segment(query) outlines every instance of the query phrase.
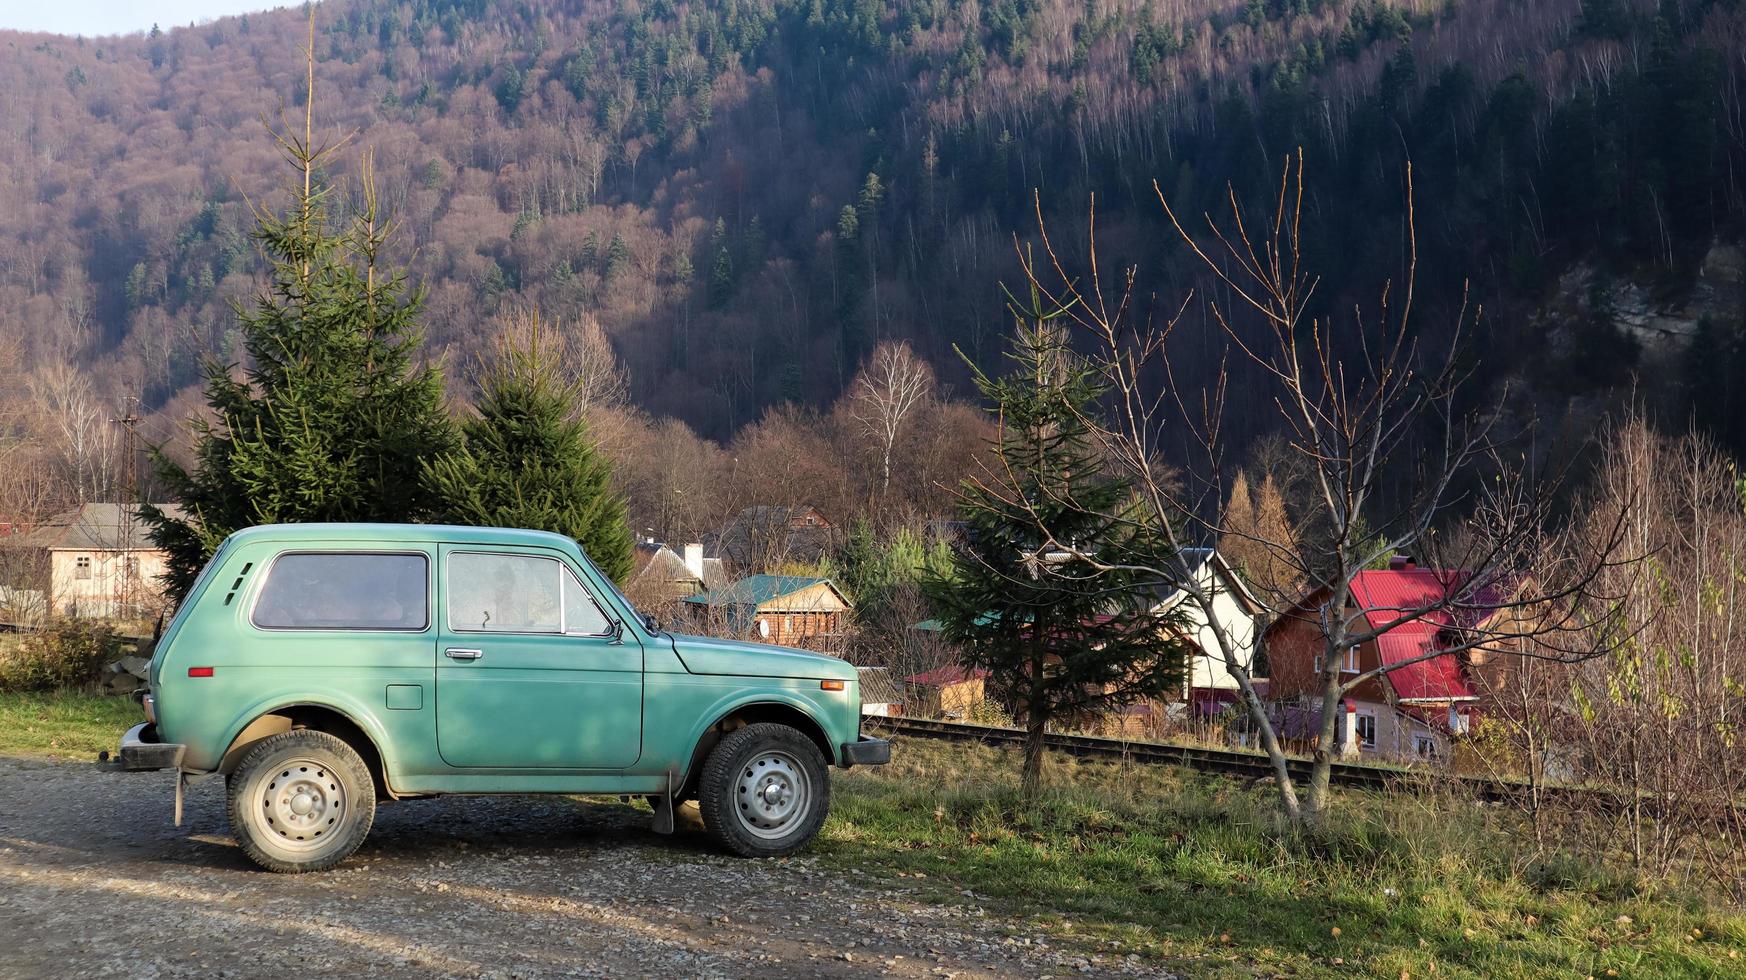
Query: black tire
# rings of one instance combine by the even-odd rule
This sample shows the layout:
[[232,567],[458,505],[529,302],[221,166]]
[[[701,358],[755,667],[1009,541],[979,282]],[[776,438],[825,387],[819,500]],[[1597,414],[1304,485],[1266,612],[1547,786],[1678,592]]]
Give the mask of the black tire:
[[352,747],[332,734],[310,730],[296,730],[271,736],[254,746],[227,779],[229,817],[233,834],[247,855],[264,869],[279,873],[303,873],[331,869],[355,852],[368,835],[376,809],[374,782],[368,767]]
[[804,848],[816,835],[828,814],[830,783],[826,760],[809,737],[786,725],[761,722],[727,733],[708,755],[698,785],[698,803],[704,823],[711,836],[730,852],[746,857],[774,857],[792,854]]

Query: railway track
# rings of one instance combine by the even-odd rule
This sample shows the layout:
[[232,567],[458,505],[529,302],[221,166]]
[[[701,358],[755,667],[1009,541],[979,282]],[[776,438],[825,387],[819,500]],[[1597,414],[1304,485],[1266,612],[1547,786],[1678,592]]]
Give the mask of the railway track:
[[[1077,756],[1115,759],[1147,764],[1180,765],[1200,771],[1254,780],[1274,778],[1274,769],[1266,757],[1256,753],[1091,736],[1050,733],[1044,736],[1049,749]],[[1458,785],[1467,792],[1487,801],[1518,801],[1527,790],[1524,785],[1472,776],[1456,776],[1400,767],[1334,763],[1329,777],[1333,785],[1373,790],[1398,789],[1421,791],[1437,786]],[[1023,743],[1026,733],[1020,729],[904,717],[869,716],[865,723],[900,735],[989,744]],[[1287,767],[1294,781],[1308,779],[1312,764],[1308,759],[1292,758]]]

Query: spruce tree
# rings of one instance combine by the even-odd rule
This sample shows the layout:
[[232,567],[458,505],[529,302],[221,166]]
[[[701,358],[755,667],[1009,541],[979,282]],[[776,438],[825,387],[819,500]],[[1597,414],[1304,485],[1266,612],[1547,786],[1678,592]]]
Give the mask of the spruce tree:
[[610,467],[589,438],[585,421],[573,408],[578,402],[573,383],[562,374],[562,334],[545,330],[532,315],[521,330],[513,326],[501,335],[484,374],[478,415],[463,422],[461,446],[429,462],[424,471],[425,486],[436,500],[439,519],[455,524],[516,527],[552,531],[576,539],[601,570],[617,582],[624,582],[632,567],[632,542],[623,499],[610,488]]
[[1047,318],[1034,313],[1018,327],[1011,374],[995,379],[978,372],[976,379],[999,423],[994,474],[961,487],[959,509],[966,527],[946,574],[928,574],[924,587],[937,612],[945,640],[959,651],[965,666],[987,670],[990,691],[1023,718],[1027,730],[1023,775],[1024,793],[1034,795],[1040,783],[1045,733],[1052,720],[1081,719],[1169,691],[1180,681],[1187,662],[1170,621],[1154,615],[1156,578],[1130,568],[1163,568],[1174,558],[1155,531],[1130,520],[1131,487],[1103,473],[1086,419],[1104,390],[1093,371],[1069,350]]
[[[445,452],[454,444],[440,372],[417,361],[421,291],[408,285],[403,271],[383,268],[381,256],[390,228],[378,212],[369,158],[363,161],[361,211],[338,228],[328,212],[331,189],[317,178],[342,144],[315,144],[311,110],[307,105],[303,134],[272,134],[300,177],[290,207],[281,213],[259,210],[254,238],[271,267],[269,282],[250,304],[234,304],[247,359],[241,367],[209,358],[203,366],[205,394],[213,419],[194,421],[194,467],[186,470],[160,449],[154,456],[160,480],[183,509],[182,517],[143,507],[153,541],[167,552],[166,586],[179,601],[217,545],[234,530],[263,523],[327,521],[406,521],[429,513],[430,500],[418,478],[422,460]],[[313,58],[306,91],[313,92]]]

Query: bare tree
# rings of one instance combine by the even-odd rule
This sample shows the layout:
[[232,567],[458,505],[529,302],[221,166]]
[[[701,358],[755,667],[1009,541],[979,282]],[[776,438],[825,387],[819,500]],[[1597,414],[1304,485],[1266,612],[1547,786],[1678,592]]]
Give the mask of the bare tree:
[[[1162,324],[1136,314],[1132,266],[1107,291],[1098,257],[1094,206],[1088,233],[1088,270],[1069,272],[1037,210],[1043,258],[1018,250],[1027,281],[1048,309],[1038,312],[1073,324],[1111,391],[1103,417],[1091,419],[1112,461],[1136,486],[1134,517],[1159,530],[1179,549],[1240,533],[1301,581],[1304,594],[1267,597],[1271,605],[1314,626],[1321,651],[1305,706],[1315,720],[1312,772],[1301,783],[1288,767],[1279,722],[1253,684],[1254,651],[1240,648],[1213,610],[1214,592],[1170,562],[1142,570],[1182,592],[1201,608],[1273,768],[1283,811],[1293,825],[1317,827],[1330,807],[1329,784],[1345,697],[1379,677],[1442,657],[1515,655],[1569,662],[1600,656],[1621,643],[1611,612],[1622,589],[1630,561],[1619,556],[1626,505],[1601,516],[1602,533],[1549,542],[1546,487],[1529,479],[1498,438],[1495,413],[1466,413],[1455,399],[1464,378],[1455,358],[1458,325],[1446,346],[1423,349],[1411,320],[1414,262],[1409,169],[1405,288],[1384,284],[1376,313],[1336,317],[1311,312],[1317,280],[1301,263],[1302,153],[1284,167],[1272,218],[1253,232],[1233,192],[1225,226],[1207,216],[1206,244],[1183,227],[1160,189],[1158,198],[1185,245],[1228,301],[1203,301],[1235,360],[1259,386],[1242,397],[1272,402],[1292,453],[1305,461],[1312,498],[1304,504],[1326,531],[1315,538],[1225,527],[1218,516],[1223,492],[1221,427],[1231,374],[1228,365],[1211,378],[1182,377],[1172,368],[1171,336],[1193,296]],[[1354,574],[1400,553],[1415,554],[1451,571],[1436,593],[1391,608],[1363,607],[1351,591]],[[1347,673],[1348,656],[1393,629],[1417,623],[1436,625],[1443,637],[1420,654]],[[1155,476],[1166,442],[1191,447],[1179,491]],[[1045,534],[1043,548],[1078,553],[1074,542]],[[1457,486],[1475,476],[1477,489],[1464,493]],[[1466,533],[1442,534],[1454,522]]]
[[876,347],[855,383],[854,416],[868,436],[874,440],[880,463],[880,498],[884,498],[890,489],[893,452],[906,420],[925,401],[933,387],[933,371],[905,343],[888,341]]
[[116,491],[117,433],[110,416],[96,395],[89,377],[69,364],[54,364],[33,375],[30,382],[31,396],[42,409],[42,421],[47,427],[51,442],[58,447],[63,476],[75,500],[81,503],[103,499]]
[[506,343],[526,342],[530,335],[539,333],[541,346],[550,351],[562,379],[573,392],[573,410],[581,417],[588,419],[592,410],[623,405],[628,391],[627,375],[597,317],[591,312],[582,312],[573,323],[543,319],[538,307],[515,307],[500,316],[502,341]]

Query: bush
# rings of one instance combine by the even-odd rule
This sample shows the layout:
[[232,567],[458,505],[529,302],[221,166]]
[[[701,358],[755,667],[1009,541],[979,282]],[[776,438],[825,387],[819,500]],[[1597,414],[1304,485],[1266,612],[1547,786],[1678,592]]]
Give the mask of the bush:
[[100,679],[102,668],[119,654],[119,640],[114,631],[105,624],[74,620],[66,620],[53,623],[39,631],[22,635],[9,647],[0,647],[0,692],[44,691],[92,685]]

